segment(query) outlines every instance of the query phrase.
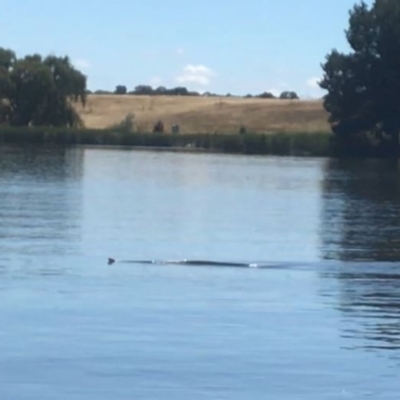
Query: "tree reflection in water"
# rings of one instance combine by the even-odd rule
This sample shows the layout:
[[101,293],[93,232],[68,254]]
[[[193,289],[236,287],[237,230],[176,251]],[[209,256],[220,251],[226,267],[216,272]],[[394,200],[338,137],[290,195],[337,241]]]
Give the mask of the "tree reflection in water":
[[349,339],[356,339],[354,347],[361,347],[371,350],[377,349],[400,350],[400,164],[396,161],[362,160],[329,160],[326,165],[323,187],[323,203],[321,233],[323,259],[341,261],[334,270],[323,274],[333,276],[338,279],[340,296],[339,307],[343,314],[344,320],[343,336]]

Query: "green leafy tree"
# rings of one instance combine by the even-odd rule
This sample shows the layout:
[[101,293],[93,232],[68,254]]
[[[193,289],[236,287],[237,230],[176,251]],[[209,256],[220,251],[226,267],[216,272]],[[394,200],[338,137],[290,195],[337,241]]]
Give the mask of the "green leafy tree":
[[400,0],[375,0],[371,7],[363,2],[356,4],[350,12],[349,27],[345,34],[352,51],[348,55],[335,50],[327,55],[326,61],[323,65],[324,76],[320,83],[320,87],[327,90],[328,94],[324,98],[324,107],[330,114],[329,120],[333,130],[337,137],[349,142],[358,134],[362,132],[373,133],[380,143],[388,143],[388,147],[398,155],[399,149],[400,115]]
[[272,93],[268,92],[264,92],[262,93],[257,96],[256,97],[264,99],[274,99],[276,98]]
[[114,93],[116,94],[123,95],[127,94],[127,87],[123,85],[117,85],[115,90]]
[[280,99],[289,100],[295,100],[299,99],[299,97],[296,92],[290,91],[283,91],[279,97]]
[[151,86],[147,85],[137,85],[134,90],[134,94],[139,95],[148,95],[152,94],[153,90],[153,89]]
[[86,77],[72,65],[68,57],[49,56],[43,59],[40,55],[30,55],[20,59],[10,50],[0,48],[0,123],[15,126],[79,126],[83,125],[79,116],[73,107],[73,103],[80,101],[84,106],[86,99]]

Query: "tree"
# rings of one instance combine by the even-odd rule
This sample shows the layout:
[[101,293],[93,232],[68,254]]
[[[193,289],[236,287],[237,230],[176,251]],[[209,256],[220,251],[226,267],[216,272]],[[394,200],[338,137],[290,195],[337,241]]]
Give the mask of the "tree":
[[49,56],[43,59],[40,55],[35,54],[18,59],[13,51],[6,49],[0,48],[0,123],[15,126],[78,126],[83,124],[71,103],[81,101],[85,106],[86,96],[86,77],[73,67],[68,57],[61,57]]
[[160,86],[155,89],[154,93],[158,95],[164,95],[168,94],[168,90],[167,88],[163,86]]
[[352,51],[347,55],[334,49],[327,56],[325,62],[322,66],[324,74],[319,86],[328,92],[324,99],[324,107],[330,114],[329,120],[333,131],[339,139],[349,142],[360,133],[366,132],[373,133],[380,143],[389,143],[387,148],[399,155],[400,114],[400,0],[375,0],[370,8],[363,2],[356,4],[350,12],[349,27],[345,34]]
[[177,87],[170,90],[172,95],[187,96],[189,93],[187,89],[188,88],[182,87]]
[[139,95],[148,95],[152,94],[153,90],[153,89],[151,86],[147,85],[137,85],[134,90],[134,94]]
[[264,99],[274,99],[275,97],[272,93],[268,92],[264,92],[259,95],[257,96],[256,97]]
[[296,92],[290,91],[286,91],[282,92],[279,98],[281,99],[285,99],[294,100],[299,99],[299,97]]
[[114,93],[119,95],[123,95],[127,94],[127,87],[123,85],[117,85]]

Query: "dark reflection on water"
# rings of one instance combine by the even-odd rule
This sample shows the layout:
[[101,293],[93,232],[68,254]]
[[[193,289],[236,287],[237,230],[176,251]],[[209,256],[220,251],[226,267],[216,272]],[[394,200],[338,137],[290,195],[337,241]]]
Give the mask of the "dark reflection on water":
[[321,233],[323,258],[328,259],[337,259],[341,260],[400,261],[400,164],[392,161],[370,160],[327,160],[324,173],[322,224]]
[[[344,320],[343,337],[350,339],[359,339],[350,348],[361,347],[370,350],[400,350],[400,171],[398,162],[373,160],[363,161],[330,160],[326,163],[323,187],[323,208],[321,222],[322,253],[324,258],[343,261],[332,275],[339,281],[338,308],[342,313]],[[331,274],[321,273],[325,277]]]
[[60,253],[71,251],[71,246],[78,243],[77,228],[79,224],[81,206],[79,184],[82,175],[83,151],[78,149],[27,147],[0,147],[0,251],[4,254],[8,248],[14,253],[25,254],[39,254]]
[[[338,280],[338,294],[331,289],[328,295],[336,297],[332,303],[336,309],[340,311],[342,315],[341,336],[350,341],[345,343],[348,349],[387,350],[400,351],[400,264],[374,263],[367,265],[363,263],[342,263],[332,270],[319,273],[324,280]],[[396,355],[400,360],[400,353]]]

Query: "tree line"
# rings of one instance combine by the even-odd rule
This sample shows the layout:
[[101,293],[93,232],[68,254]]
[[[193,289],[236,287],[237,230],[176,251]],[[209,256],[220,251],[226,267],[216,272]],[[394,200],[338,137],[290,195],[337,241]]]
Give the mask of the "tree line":
[[[323,104],[329,115],[329,120],[335,140],[344,151],[353,154],[389,155],[399,157],[400,151],[400,0],[374,0],[371,6],[362,1],[355,4],[349,13],[349,26],[345,33],[351,50],[347,53],[333,49],[322,64],[323,76],[319,84],[327,93],[323,98]],[[86,76],[74,67],[68,57],[43,56],[36,54],[18,58],[12,50],[0,48],[0,124],[12,126],[57,126],[76,127],[83,124],[72,103],[81,102],[84,106],[88,92]],[[140,85],[128,92],[126,86],[118,85],[113,94],[200,96],[198,92],[191,92],[183,87],[168,89],[161,86],[155,89],[146,85]],[[297,93],[288,91],[281,94],[279,98],[298,99]],[[277,98],[271,93],[265,92],[255,96],[249,95],[243,97],[270,98]],[[212,93],[205,93],[204,96],[218,96]],[[97,91],[98,94],[111,92]]]
[[134,90],[129,91],[126,85],[117,85],[114,91],[101,90],[91,91],[87,91],[88,94],[107,95],[113,94],[124,95],[142,95],[155,96],[159,95],[170,96],[192,96],[215,97],[236,97],[253,98],[276,99],[289,99],[294,100],[300,98],[295,91],[284,91],[278,96],[277,96],[270,92],[266,92],[256,95],[248,94],[244,96],[238,96],[228,93],[224,95],[208,92],[202,94],[196,91],[190,91],[185,87],[165,88],[167,87],[161,86],[154,88],[149,85],[139,85],[134,88]]

